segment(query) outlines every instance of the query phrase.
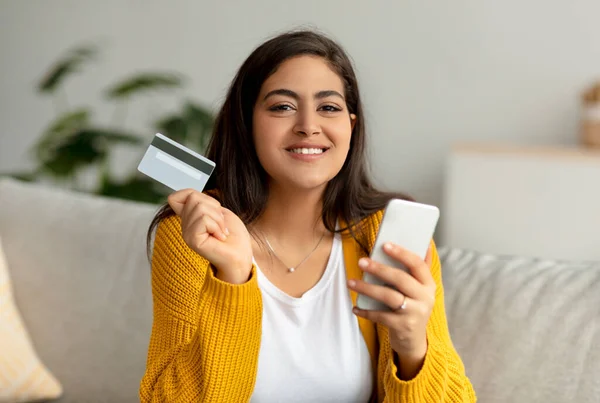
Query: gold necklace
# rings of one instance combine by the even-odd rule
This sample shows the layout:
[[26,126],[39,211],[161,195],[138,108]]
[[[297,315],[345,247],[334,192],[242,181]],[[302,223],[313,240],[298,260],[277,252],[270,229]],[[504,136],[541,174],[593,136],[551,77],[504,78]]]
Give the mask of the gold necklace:
[[301,262],[294,266],[289,266],[283,262],[283,261],[276,253],[270,243],[268,239],[265,234],[265,239],[267,244],[269,248],[273,254],[283,265],[287,267],[287,272],[292,273],[303,263],[311,256],[320,244],[325,235],[324,231],[323,234],[316,245],[313,249]]

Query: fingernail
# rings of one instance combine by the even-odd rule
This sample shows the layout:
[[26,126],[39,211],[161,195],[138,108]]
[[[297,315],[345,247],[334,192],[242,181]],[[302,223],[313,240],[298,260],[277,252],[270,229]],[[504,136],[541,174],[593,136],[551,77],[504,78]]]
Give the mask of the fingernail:
[[353,287],[352,288],[356,286],[356,281],[352,280],[349,280],[348,283],[349,287]]
[[355,315],[356,314],[358,313],[358,309],[357,308],[353,308],[352,311]]
[[359,267],[362,269],[363,269],[367,268],[369,263],[367,258],[361,258],[358,263]]
[[229,228],[225,228],[225,233],[227,236],[231,234],[230,233],[228,229]]
[[394,249],[394,245],[390,243],[385,243],[384,245],[384,249],[387,251],[392,251]]

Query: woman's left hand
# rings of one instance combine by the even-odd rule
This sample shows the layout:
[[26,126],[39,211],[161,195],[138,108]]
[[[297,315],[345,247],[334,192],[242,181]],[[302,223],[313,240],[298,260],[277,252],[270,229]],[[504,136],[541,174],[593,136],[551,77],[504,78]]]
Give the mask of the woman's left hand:
[[430,268],[432,259],[430,246],[425,261],[417,255],[397,245],[391,244],[385,244],[384,249],[387,254],[404,265],[410,273],[374,261],[368,258],[360,258],[359,265],[361,269],[379,278],[391,287],[368,284],[361,280],[350,280],[347,285],[357,292],[379,301],[390,307],[391,311],[377,311],[354,309],[355,314],[387,327],[389,331],[389,338],[392,349],[397,353],[401,363],[411,364],[421,366],[427,351],[427,344],[426,327],[434,306],[436,291],[436,284],[431,274]]

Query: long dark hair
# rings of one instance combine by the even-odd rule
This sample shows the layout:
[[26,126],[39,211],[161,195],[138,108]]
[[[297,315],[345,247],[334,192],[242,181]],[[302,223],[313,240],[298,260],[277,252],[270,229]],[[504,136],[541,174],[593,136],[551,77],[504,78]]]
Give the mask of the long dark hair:
[[[365,251],[367,246],[356,235],[356,228],[366,217],[382,209],[392,197],[413,200],[406,195],[388,193],[376,190],[368,176],[365,154],[366,150],[365,120],[356,76],[350,59],[339,44],[322,34],[311,30],[300,30],[283,33],[270,39],[255,49],[241,66],[232,82],[221,110],[218,114],[206,156],[216,163],[216,169],[206,186],[205,191],[215,190],[215,196],[223,206],[233,211],[247,226],[262,214],[268,198],[268,186],[267,175],[257,156],[252,134],[253,110],[263,83],[285,61],[296,56],[309,55],[323,58],[343,81],[348,111],[358,117],[352,132],[349,153],[341,170],[327,185],[323,197],[322,219],[327,230],[336,232],[336,219],[340,218],[347,223],[349,228],[340,228],[339,232],[348,229]],[[167,203],[157,213],[148,230],[147,244],[150,251],[151,235],[160,222],[174,213]]]

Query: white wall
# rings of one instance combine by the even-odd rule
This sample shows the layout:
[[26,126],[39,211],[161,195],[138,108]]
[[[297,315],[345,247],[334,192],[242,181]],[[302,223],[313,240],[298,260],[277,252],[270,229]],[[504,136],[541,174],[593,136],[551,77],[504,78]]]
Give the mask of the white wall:
[[597,212],[600,201],[600,186],[591,185],[600,183],[600,150],[594,152],[578,149],[534,147],[530,149],[503,147],[455,147],[450,156],[446,177],[447,184],[444,199],[443,229],[437,233],[444,246],[469,249],[486,253],[571,261],[600,261],[599,234],[600,216]]
[[[0,0],[0,171],[30,166],[26,151],[55,113],[52,102],[33,93],[34,83],[62,51],[85,40],[102,40],[107,46],[101,60],[68,83],[68,98],[71,103],[98,106],[98,122],[108,122],[114,111],[101,100],[99,91],[114,81],[140,69],[174,69],[192,77],[192,86],[185,93],[216,108],[235,70],[253,47],[272,33],[301,24],[311,24],[338,38],[351,54],[359,72],[368,115],[375,176],[385,187],[407,191],[427,202],[440,204],[444,159],[450,144],[458,140],[497,141],[533,144],[576,143],[580,91],[600,74],[600,3],[596,0],[549,1],[545,0],[465,0],[426,2],[417,0],[364,2],[342,0],[289,2],[264,0],[249,2],[158,0],[85,0],[23,1]],[[127,122],[131,128],[148,131],[153,117],[173,106],[174,98],[154,97],[135,102]],[[138,163],[121,156],[120,165],[125,172]]]

